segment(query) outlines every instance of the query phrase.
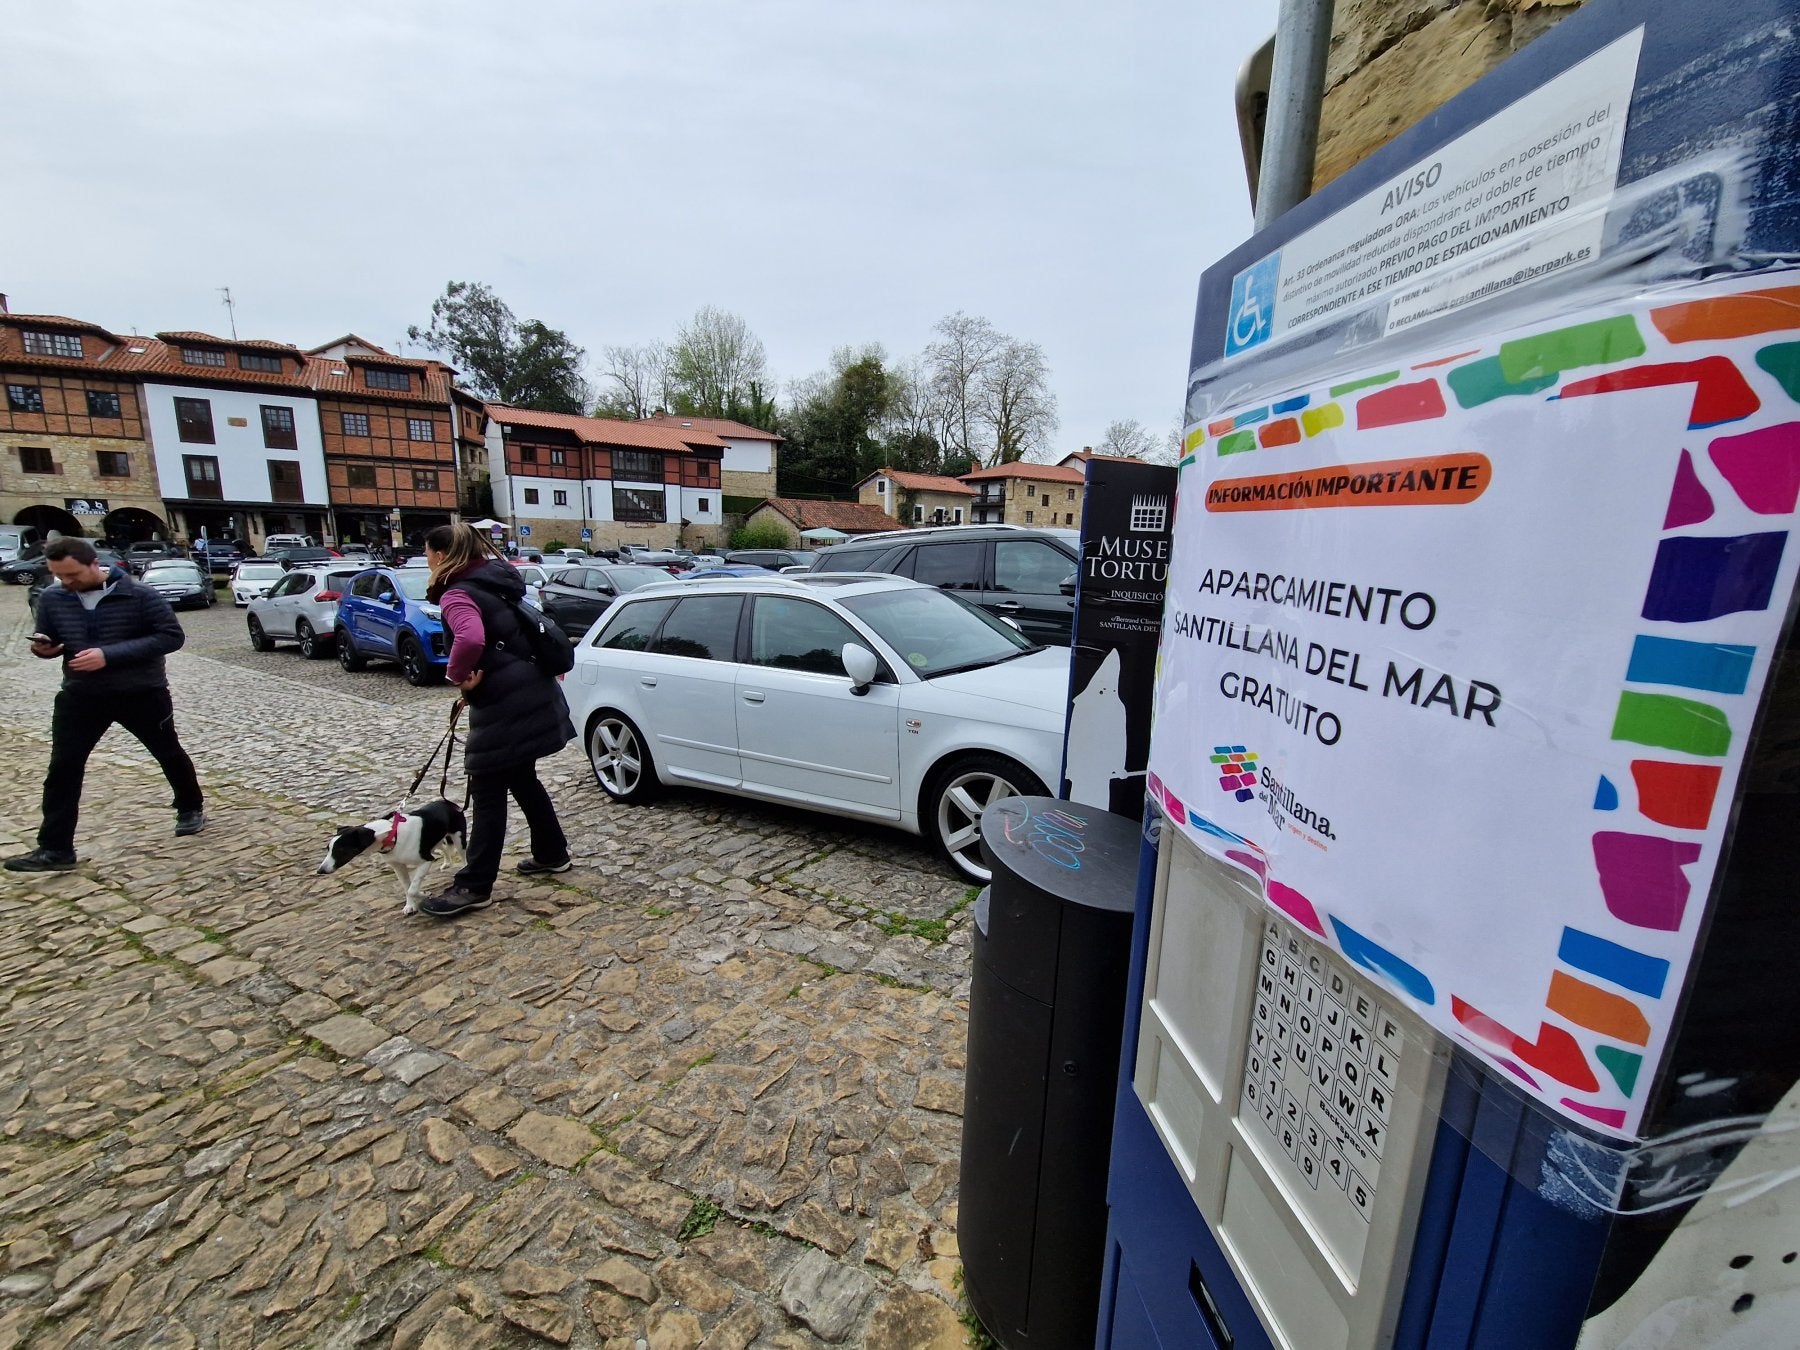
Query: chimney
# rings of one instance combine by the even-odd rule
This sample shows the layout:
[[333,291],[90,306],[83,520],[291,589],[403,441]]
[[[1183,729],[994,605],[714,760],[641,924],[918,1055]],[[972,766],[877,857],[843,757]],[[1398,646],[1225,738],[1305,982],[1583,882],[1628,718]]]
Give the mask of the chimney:
[[0,314],[9,313],[6,294],[0,292]]

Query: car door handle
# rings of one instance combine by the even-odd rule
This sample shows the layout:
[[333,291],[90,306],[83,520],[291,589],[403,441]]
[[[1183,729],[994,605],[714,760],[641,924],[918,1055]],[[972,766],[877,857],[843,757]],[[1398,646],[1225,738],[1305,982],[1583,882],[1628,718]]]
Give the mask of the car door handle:
[[1020,608],[1019,602],[1009,601],[1003,601],[994,606],[998,609],[1011,610],[1016,610]]
[[656,686],[657,682],[656,678],[652,676],[640,676],[640,683],[641,687],[652,688]]
[[766,695],[760,691],[748,690],[741,691],[744,701],[755,704],[761,704],[765,702]]

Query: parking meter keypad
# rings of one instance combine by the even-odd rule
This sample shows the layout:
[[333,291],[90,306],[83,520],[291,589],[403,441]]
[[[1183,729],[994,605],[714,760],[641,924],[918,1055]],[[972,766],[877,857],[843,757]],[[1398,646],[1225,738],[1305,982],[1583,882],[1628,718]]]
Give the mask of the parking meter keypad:
[[1239,1112],[1253,1138],[1260,1132],[1273,1148],[1261,1149],[1288,1191],[1350,1268],[1358,1266],[1374,1204],[1406,1039],[1376,990],[1357,978],[1336,957],[1284,923],[1272,919],[1264,925]]

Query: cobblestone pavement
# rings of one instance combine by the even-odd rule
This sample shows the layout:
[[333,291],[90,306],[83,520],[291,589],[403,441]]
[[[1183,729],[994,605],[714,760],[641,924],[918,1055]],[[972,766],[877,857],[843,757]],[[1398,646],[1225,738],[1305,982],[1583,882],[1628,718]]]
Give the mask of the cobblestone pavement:
[[[392,874],[363,860],[327,878],[312,874],[333,825],[363,820],[394,803],[442,727],[448,691],[411,689],[388,667],[353,676],[294,652],[251,653],[239,610],[184,615],[191,643],[170,661],[179,724],[209,793],[207,833],[175,840],[166,785],[134,740],[111,733],[88,770],[77,872],[0,879],[0,1347],[574,1346],[623,1350],[957,1347],[955,1229],[971,893],[916,840],[805,815],[681,792],[638,810],[606,801],[574,746],[544,767],[577,856],[575,871],[547,880],[503,879],[495,907],[446,924],[403,915]],[[26,654],[23,596],[0,595],[0,758],[13,784],[0,852],[30,847],[58,668]]]

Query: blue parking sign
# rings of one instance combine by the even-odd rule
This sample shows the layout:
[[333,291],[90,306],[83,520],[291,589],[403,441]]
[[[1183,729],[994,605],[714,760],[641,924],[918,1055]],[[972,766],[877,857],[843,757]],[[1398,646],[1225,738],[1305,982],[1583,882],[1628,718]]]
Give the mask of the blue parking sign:
[[518,530],[520,537],[530,537],[532,533],[532,529],[530,525],[521,525]]
[[584,542],[592,539],[593,533],[591,528],[583,528],[580,532],[580,537]]
[[1281,255],[1278,250],[1236,275],[1232,283],[1224,354],[1228,357],[1237,355],[1266,341],[1273,334],[1273,321]]

